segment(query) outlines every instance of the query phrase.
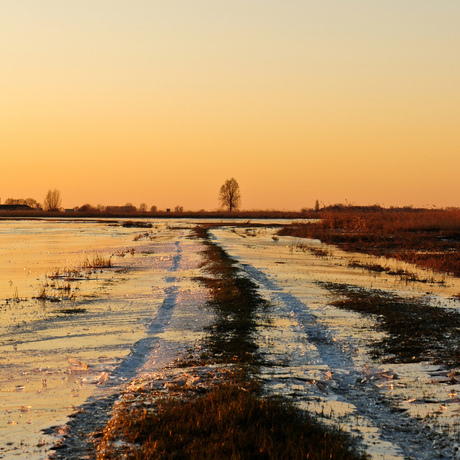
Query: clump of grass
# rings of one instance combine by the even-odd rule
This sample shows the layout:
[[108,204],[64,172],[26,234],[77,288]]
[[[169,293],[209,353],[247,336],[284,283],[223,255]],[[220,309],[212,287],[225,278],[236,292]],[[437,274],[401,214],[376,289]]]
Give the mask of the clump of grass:
[[348,267],[353,268],[359,268],[370,271],[379,273],[384,272],[388,269],[388,268],[376,263],[364,263],[354,260],[356,259],[352,259],[348,261]]
[[82,271],[80,267],[64,267],[63,269],[57,268],[51,273],[47,275],[47,278],[52,279],[57,279],[62,278],[68,280],[66,281],[71,281],[77,279],[81,279],[82,275]]
[[95,269],[110,268],[112,267],[112,263],[111,256],[104,256],[100,254],[95,254],[92,258],[86,257],[83,261],[81,265],[82,269]]
[[84,313],[87,311],[85,308],[63,308],[65,309],[60,309],[55,312],[65,315],[72,315]]
[[317,257],[323,258],[327,258],[330,254],[331,253],[327,250],[315,247],[309,247],[308,250],[309,252]]
[[66,294],[68,299],[74,299],[76,296],[76,291],[78,287],[73,286],[72,283],[84,279],[89,279],[94,270],[101,270],[104,268],[112,268],[112,263],[111,256],[104,256],[100,254],[96,254],[91,257],[86,256],[82,263],[74,267],[66,267],[62,269],[58,268],[46,276],[47,281],[42,284],[36,297],[35,298],[42,301],[52,301],[56,302],[61,300],[62,293]]
[[98,459],[119,459],[126,458],[143,460],[172,458],[191,459],[251,459],[255,458],[276,459],[284,458],[301,459],[365,459],[364,455],[353,453],[351,439],[340,432],[324,429],[306,414],[280,398],[261,398],[241,386],[233,384],[224,384],[215,388],[206,395],[201,397],[190,398],[180,401],[176,399],[161,399],[153,402],[150,409],[127,406],[108,425],[104,431],[103,440],[98,449]]
[[39,291],[37,296],[36,297],[37,299],[44,300],[48,298],[47,290],[47,286],[46,285],[42,285]]
[[153,226],[153,224],[149,222],[135,221],[128,220],[130,221],[125,221],[122,225],[123,227],[128,228],[152,228]]
[[44,284],[39,288],[38,295],[34,298],[43,302],[49,301],[50,302],[60,302],[61,298],[57,296],[52,295],[50,292],[48,284]]
[[116,253],[114,254],[118,257],[123,257],[127,254],[129,254],[134,255],[136,251],[135,248],[130,248]]
[[7,299],[5,299],[5,303],[8,304],[11,302],[18,303],[22,302],[23,301],[27,299],[23,298],[20,298],[19,295],[18,289],[19,288],[15,287],[13,296],[11,298]]
[[144,232],[146,233],[141,233],[137,235],[133,238],[133,241],[138,241],[142,239],[148,239],[153,240],[154,238],[152,234],[152,232]]
[[[43,282],[39,289],[36,299],[44,301],[52,301],[56,302],[62,300],[60,296],[64,293],[68,299],[74,299],[76,295],[75,291],[79,288],[72,285],[72,281],[80,280],[81,276],[69,278],[59,273],[67,273],[71,271],[66,270],[61,272],[58,269],[50,275],[45,276],[49,280]],[[73,275],[78,271],[72,270]]]
[[71,284],[69,280],[56,280],[56,279],[46,284],[46,286],[51,288],[57,291],[62,291],[66,293],[70,293],[72,289],[72,288]]
[[333,283],[320,283],[326,288],[341,297],[331,303],[338,308],[345,309],[376,317],[375,327],[387,333],[386,337],[373,343],[372,348],[374,358],[391,363],[402,363],[427,361],[448,366],[460,366],[460,313],[429,305],[419,298],[403,298],[398,295],[379,290],[366,289],[350,285]]
[[305,253],[310,253],[317,257],[322,258],[326,258],[330,256],[331,256],[331,252],[329,250],[306,244],[302,242],[298,242],[296,243],[291,245],[290,247],[290,251],[294,253],[294,250],[299,251],[301,251]]

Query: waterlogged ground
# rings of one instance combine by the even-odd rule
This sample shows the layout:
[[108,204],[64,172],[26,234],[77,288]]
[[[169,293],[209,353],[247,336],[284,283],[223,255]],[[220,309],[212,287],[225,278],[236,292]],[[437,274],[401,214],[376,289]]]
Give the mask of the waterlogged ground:
[[[258,283],[262,295],[273,303],[272,318],[275,327],[261,328],[260,345],[267,364],[261,373],[268,391],[291,396],[301,407],[319,414],[326,423],[339,423],[343,428],[361,438],[369,454],[376,458],[459,458],[460,380],[457,373],[427,363],[386,365],[372,360],[370,356],[370,346],[384,335],[375,331],[374,324],[379,318],[368,319],[359,314],[330,306],[334,296],[317,282],[345,283],[350,285],[395,292],[404,297],[418,296],[436,306],[458,309],[460,303],[451,297],[460,290],[459,280],[430,273],[438,282],[434,283],[407,283],[386,275],[370,275],[367,271],[348,269],[348,261],[359,256],[346,254],[336,249],[325,248],[329,254],[319,257],[298,248],[305,244],[319,249],[320,242],[274,237],[271,230],[220,229],[213,231],[214,239],[231,255],[240,261],[246,273]],[[420,278],[428,278],[427,271],[420,273]],[[416,268],[398,264],[398,268]],[[372,259],[360,256],[368,262]]]
[[[147,369],[163,366],[200,337],[206,312],[201,311],[206,292],[192,280],[200,260],[198,245],[186,237],[186,230],[169,230],[166,222],[156,225],[152,238],[138,235],[146,231],[108,223],[42,222],[29,223],[32,230],[28,232],[26,222],[0,222],[1,235],[0,360],[0,458],[46,458],[57,438],[42,431],[52,426],[65,424],[75,408],[91,399],[104,398]],[[49,300],[32,299],[47,281],[46,273],[78,266],[85,257],[94,253],[112,255],[113,268],[81,273],[81,278],[72,282],[71,300],[68,292],[48,289]],[[18,286],[19,296],[12,294],[11,288]],[[158,351],[157,343],[160,339],[164,347]],[[188,306],[179,312],[177,305]],[[189,335],[183,333],[187,328]]]
[[[83,406],[94,419],[103,418],[100,405],[90,403],[118,397],[120,392],[155,381],[175,382],[174,361],[192,347],[199,347],[205,326],[213,321],[206,305],[209,293],[194,279],[201,275],[202,246],[199,240],[188,238],[195,221],[156,221],[151,229],[123,228],[115,222],[88,222],[0,221],[0,458],[47,458],[54,443],[65,433],[68,416]],[[456,373],[428,363],[388,365],[372,360],[369,353],[370,345],[384,336],[373,329],[377,319],[333,307],[334,295],[317,282],[343,283],[395,292],[404,297],[419,296],[439,307],[458,309],[460,302],[451,296],[460,292],[459,280],[443,276],[433,278],[444,283],[404,283],[389,275],[378,275],[348,267],[349,258],[359,258],[333,249],[321,257],[300,249],[299,241],[289,237],[277,238],[271,228],[234,228],[223,226],[210,230],[213,240],[239,261],[243,273],[257,283],[261,295],[270,302],[270,326],[265,320],[259,327],[256,339],[264,361],[260,377],[267,392],[289,396],[301,407],[317,413],[326,424],[338,424],[359,438],[367,452],[374,458],[459,458],[460,382]],[[113,267],[88,273],[73,281],[71,291],[48,290],[49,299],[35,299],[53,270],[76,266],[89,254],[112,255]],[[76,442],[73,458],[85,458]],[[320,247],[319,242],[303,240],[302,244]]]

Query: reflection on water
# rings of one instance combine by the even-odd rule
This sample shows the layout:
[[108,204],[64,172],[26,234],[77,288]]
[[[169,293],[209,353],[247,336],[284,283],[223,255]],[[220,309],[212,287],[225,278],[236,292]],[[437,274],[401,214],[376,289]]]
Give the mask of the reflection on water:
[[[65,423],[69,414],[91,396],[114,390],[114,386],[124,383],[145,364],[151,342],[144,341],[165,330],[160,323],[171,324],[171,309],[165,311],[164,304],[172,299],[170,292],[179,300],[198,291],[198,284],[191,281],[189,272],[195,269],[199,261],[199,251],[191,240],[184,239],[184,230],[169,230],[165,222],[158,223],[152,230],[155,239],[136,238],[140,230],[110,223],[67,221],[0,221],[0,458],[45,458],[53,440],[40,430]],[[44,299],[34,299],[41,286],[50,281],[46,274],[79,266],[88,254],[112,256],[113,268],[92,271],[77,281],[71,281],[74,295],[70,300],[66,290]],[[170,331],[170,340],[185,341],[186,334],[175,335]],[[190,254],[186,259],[181,256],[184,250]]]

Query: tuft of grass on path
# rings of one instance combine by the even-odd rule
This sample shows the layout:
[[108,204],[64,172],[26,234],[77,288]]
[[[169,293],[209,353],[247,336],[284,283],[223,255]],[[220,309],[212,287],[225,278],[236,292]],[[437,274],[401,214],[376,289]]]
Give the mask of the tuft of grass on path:
[[100,459],[136,459],[140,460],[161,459],[300,459],[365,459],[365,456],[353,453],[350,438],[338,430],[326,430],[314,421],[306,414],[280,398],[261,398],[246,389],[234,384],[225,384],[216,388],[205,396],[183,401],[172,399],[163,399],[156,401],[154,410],[150,411],[140,408],[129,408],[123,415],[123,420],[118,419],[115,423],[111,422],[107,428],[108,434],[100,448]]

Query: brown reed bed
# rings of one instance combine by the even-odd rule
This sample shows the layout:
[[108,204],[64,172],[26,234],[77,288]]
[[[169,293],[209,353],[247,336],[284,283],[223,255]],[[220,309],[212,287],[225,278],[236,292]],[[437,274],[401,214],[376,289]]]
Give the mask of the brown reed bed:
[[379,208],[373,211],[354,209],[349,211],[345,209],[317,213],[319,220],[288,225],[279,230],[278,234],[306,238],[320,239],[323,243],[336,245],[346,251],[363,253],[381,257],[387,257],[415,264],[421,267],[460,276],[460,210],[456,209],[448,210],[396,210]]

